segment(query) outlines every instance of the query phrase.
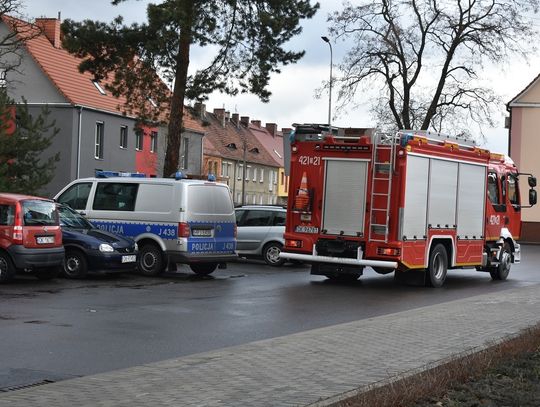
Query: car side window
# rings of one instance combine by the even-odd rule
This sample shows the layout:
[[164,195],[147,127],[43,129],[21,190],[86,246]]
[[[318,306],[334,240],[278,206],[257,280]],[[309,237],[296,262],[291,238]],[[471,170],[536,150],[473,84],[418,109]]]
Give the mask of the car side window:
[[236,222],[237,226],[243,226],[242,222],[242,218],[245,212],[246,211],[241,210],[237,210],[236,212],[235,210]]
[[243,220],[242,226],[270,226],[270,221],[272,217],[272,211],[256,210],[249,210],[245,216]]
[[497,205],[500,203],[499,198],[499,189],[497,179],[497,174],[492,172],[491,171],[488,175],[488,195],[489,199],[493,205]]
[[12,226],[14,223],[14,206],[6,205],[0,205],[0,226]]
[[60,195],[57,201],[60,203],[66,204],[72,208],[72,209],[81,210],[85,209],[90,191],[91,189],[92,183],[77,183],[69,188],[64,192]]
[[285,226],[286,218],[286,213],[284,212],[276,212],[274,215],[273,224],[271,225],[276,226]]
[[508,174],[507,180],[508,186],[508,197],[511,204],[517,206],[519,205],[519,191],[518,182],[516,176],[513,174]]
[[98,183],[93,204],[93,210],[134,211],[138,188],[138,183]]

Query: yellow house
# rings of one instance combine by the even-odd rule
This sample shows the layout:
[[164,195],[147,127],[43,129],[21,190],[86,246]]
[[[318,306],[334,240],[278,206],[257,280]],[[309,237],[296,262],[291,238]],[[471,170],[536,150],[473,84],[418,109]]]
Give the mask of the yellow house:
[[[540,123],[540,74],[524,89],[507,104],[507,109],[510,113],[509,134],[509,154],[521,173],[531,173],[540,179],[540,139],[539,135]],[[523,208],[522,213],[522,231],[520,240],[528,242],[540,242],[540,204],[530,208]],[[522,205],[528,205],[528,190],[527,177],[522,176],[520,182]]]

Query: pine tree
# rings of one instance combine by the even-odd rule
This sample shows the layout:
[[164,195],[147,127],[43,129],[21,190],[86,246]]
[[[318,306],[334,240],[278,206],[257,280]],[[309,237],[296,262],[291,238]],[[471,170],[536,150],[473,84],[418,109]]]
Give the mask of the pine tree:
[[59,160],[59,153],[44,159],[43,154],[52,144],[52,140],[60,130],[55,127],[55,122],[49,120],[50,111],[46,107],[42,108],[41,113],[35,117],[30,114],[26,101],[16,105],[8,96],[5,88],[0,88],[0,191],[38,195],[41,188],[48,184],[53,178],[56,164]]
[[[267,89],[271,73],[280,73],[280,66],[297,62],[304,54],[303,50],[296,52],[285,49],[284,45],[292,38],[301,33],[300,20],[313,17],[319,6],[318,2],[311,6],[310,0],[164,0],[156,4],[150,3],[147,8],[148,23],[125,26],[121,17],[108,24],[89,20],[79,23],[67,19],[62,26],[65,48],[84,60],[78,69],[92,73],[97,80],[104,80],[107,89],[114,95],[127,98],[127,113],[134,113],[156,120],[164,110],[169,111],[167,145],[163,173],[167,176],[177,170],[181,140],[184,99],[203,100],[215,90],[232,95],[249,92],[258,96],[265,102],[269,101],[270,93]],[[213,57],[208,66],[192,75],[187,74],[193,46],[205,48]],[[172,87],[171,92],[155,80],[158,71]],[[112,0],[113,5],[126,0]]]

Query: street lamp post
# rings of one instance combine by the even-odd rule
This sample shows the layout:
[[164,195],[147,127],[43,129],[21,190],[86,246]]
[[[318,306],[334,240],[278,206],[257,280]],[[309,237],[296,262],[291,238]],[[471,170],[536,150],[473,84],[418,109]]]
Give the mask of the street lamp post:
[[245,190],[246,170],[247,170],[246,165],[246,155],[247,143],[245,139],[243,139],[243,147],[242,145],[243,151],[243,161],[242,182],[242,200],[241,202],[242,206],[245,205]]
[[329,97],[328,118],[328,125],[331,126],[331,113],[332,93],[332,84],[333,80],[332,75],[333,55],[332,46],[330,41],[328,37],[324,36],[321,36],[321,39],[329,45],[330,49],[330,68],[329,89]]

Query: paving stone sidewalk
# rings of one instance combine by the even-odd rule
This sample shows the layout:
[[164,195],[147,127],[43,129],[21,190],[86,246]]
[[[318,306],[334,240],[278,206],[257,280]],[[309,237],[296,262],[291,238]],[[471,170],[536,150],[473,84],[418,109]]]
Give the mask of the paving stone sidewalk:
[[0,406],[48,406],[63,407],[208,406],[325,406],[360,388],[447,358],[454,354],[484,347],[489,343],[513,334],[540,321],[540,284],[524,287],[337,325],[286,336],[111,372],[0,394]]

